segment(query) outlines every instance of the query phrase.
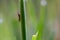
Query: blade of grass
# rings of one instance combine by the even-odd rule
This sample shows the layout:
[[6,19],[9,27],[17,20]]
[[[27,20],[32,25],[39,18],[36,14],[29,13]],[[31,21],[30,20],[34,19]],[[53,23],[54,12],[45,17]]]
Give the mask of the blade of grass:
[[21,15],[21,22],[22,34],[22,39],[25,40],[26,40],[26,34],[25,23],[25,19],[24,8],[24,2],[23,1],[25,0],[21,0],[20,3]]
[[26,20],[27,28],[26,26],[27,32],[27,40],[31,40],[32,33],[33,35],[35,32],[36,27],[37,23],[36,19],[37,21],[36,16],[36,12],[35,7],[32,0],[28,0],[26,3],[26,13],[27,11],[26,15],[27,13]]
[[[46,10],[47,9],[45,4],[45,6],[41,4],[40,5],[40,19],[37,27],[38,35],[36,40],[42,40],[42,37],[44,25],[46,17],[46,12],[47,14]],[[40,0],[40,4],[41,2],[41,0]]]

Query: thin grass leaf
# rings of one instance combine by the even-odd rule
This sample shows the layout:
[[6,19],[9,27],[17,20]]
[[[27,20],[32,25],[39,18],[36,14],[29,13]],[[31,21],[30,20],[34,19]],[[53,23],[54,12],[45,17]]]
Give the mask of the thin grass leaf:
[[21,22],[22,34],[22,39],[25,40],[26,40],[26,34],[25,23],[25,18],[24,7],[24,0],[21,0],[20,3],[21,15]]
[[[46,6],[48,4],[44,5],[40,4],[40,15],[40,19],[37,27],[38,35],[36,40],[42,40],[42,37],[44,25],[46,17],[46,12],[47,14],[46,9],[47,9]],[[41,4],[41,0],[40,1]]]

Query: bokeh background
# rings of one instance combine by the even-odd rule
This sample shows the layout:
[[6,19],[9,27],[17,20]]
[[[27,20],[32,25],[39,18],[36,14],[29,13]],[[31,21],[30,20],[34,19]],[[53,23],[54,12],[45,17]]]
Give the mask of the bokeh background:
[[[24,0],[24,5],[25,19],[26,35],[26,40],[32,40],[32,36],[36,34],[37,33],[38,33],[37,40],[60,40],[60,0]],[[19,22],[18,13],[22,14],[20,12],[20,3],[21,5],[20,0],[0,0],[0,40],[22,40],[22,36],[21,33],[22,35],[21,31],[22,33],[21,28],[21,22]]]

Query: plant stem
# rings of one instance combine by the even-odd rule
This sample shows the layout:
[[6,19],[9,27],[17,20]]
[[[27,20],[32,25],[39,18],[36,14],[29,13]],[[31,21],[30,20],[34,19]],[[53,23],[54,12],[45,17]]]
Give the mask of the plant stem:
[[24,9],[24,4],[23,0],[21,0],[20,3],[20,7],[21,11],[20,9],[21,13],[21,22],[22,34],[22,40],[26,40],[26,35],[25,24],[25,20]]

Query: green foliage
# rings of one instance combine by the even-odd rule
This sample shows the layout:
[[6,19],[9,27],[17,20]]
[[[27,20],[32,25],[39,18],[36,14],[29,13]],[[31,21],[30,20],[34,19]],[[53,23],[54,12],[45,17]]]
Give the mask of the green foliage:
[[[47,5],[44,6],[40,4],[41,2],[41,0],[26,0],[24,3],[23,0],[7,0],[9,1],[5,0],[0,0],[0,20],[2,17],[3,23],[0,23],[0,40],[54,40],[54,34],[53,36],[54,32],[51,32],[50,28],[51,29],[50,27],[53,26],[53,23],[55,19],[56,15],[56,0],[45,0],[47,1]],[[18,12],[17,14],[18,9],[21,13],[21,19],[22,20],[18,21]],[[37,36],[32,34],[36,34],[34,33],[38,32]],[[52,25],[50,26],[45,26],[47,25]],[[52,24],[49,23],[50,21],[51,23]],[[26,15],[25,13],[26,11]]]

